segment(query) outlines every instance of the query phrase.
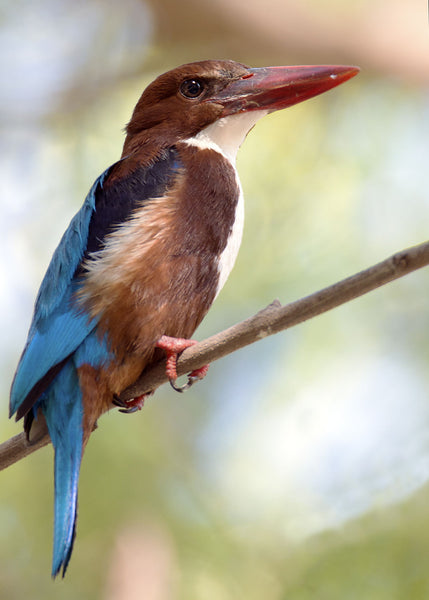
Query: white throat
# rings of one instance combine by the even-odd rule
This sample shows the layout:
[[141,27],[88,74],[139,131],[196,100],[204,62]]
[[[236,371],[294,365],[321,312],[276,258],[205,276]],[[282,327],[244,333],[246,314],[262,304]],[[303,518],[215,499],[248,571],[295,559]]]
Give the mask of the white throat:
[[259,119],[266,115],[270,111],[264,110],[259,110],[234,114],[219,119],[202,130],[195,136],[184,141],[191,145],[196,146],[202,149],[212,149],[220,153],[224,156],[234,165],[238,150],[248,133]]

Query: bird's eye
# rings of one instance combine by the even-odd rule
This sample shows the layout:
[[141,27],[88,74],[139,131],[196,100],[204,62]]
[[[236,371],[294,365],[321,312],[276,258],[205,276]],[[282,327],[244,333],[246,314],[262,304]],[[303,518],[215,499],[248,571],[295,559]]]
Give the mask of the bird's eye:
[[183,96],[187,98],[196,98],[201,95],[204,89],[204,85],[203,82],[197,79],[190,79],[183,81],[180,87],[180,91]]

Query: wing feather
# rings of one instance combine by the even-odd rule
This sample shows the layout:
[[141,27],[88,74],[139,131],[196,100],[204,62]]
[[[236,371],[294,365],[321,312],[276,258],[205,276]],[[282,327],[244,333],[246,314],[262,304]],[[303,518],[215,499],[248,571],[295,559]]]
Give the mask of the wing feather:
[[72,297],[76,286],[74,275],[85,253],[90,221],[95,208],[95,200],[97,189],[102,186],[108,170],[97,179],[89,192],[81,209],[73,218],[54,253],[42,283],[36,300],[33,319],[30,328],[28,339],[20,360],[12,385],[10,399],[10,415],[14,414],[40,379],[53,367],[62,361],[77,348],[96,324],[74,305]]
[[[103,246],[105,237],[132,216],[133,211],[148,199],[163,195],[165,191],[180,168],[176,150],[172,147],[158,161],[148,167],[135,167],[135,161],[129,161],[134,169],[126,173],[127,159],[123,159],[105,171],[95,182],[88,194],[82,207],[72,220],[54,253],[38,293],[28,339],[19,363],[11,389],[10,404],[10,414],[17,412],[17,418],[24,416],[56,375],[60,364],[75,352],[97,325],[97,321],[90,318],[76,302],[75,295],[84,271],[84,262],[91,259]],[[112,177],[112,183],[108,180],[119,164],[124,174],[121,178]],[[101,360],[98,354],[93,361]],[[107,348],[105,341],[101,346]]]

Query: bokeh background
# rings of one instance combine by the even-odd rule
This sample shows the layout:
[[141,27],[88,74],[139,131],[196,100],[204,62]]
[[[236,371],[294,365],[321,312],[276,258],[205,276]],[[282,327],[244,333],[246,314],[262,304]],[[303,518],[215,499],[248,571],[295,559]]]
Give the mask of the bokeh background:
[[[164,385],[137,415],[129,417],[114,411],[103,417],[88,446],[82,468],[77,543],[65,581],[50,580],[52,521],[52,447],[45,448],[0,475],[0,598],[5,599],[197,600],[420,599],[429,598],[429,339],[428,271],[422,270],[332,312],[241,351],[213,365],[206,380],[181,397]],[[18,432],[21,426],[7,420],[8,389],[27,333],[36,291],[58,240],[97,175],[120,156],[124,127],[143,88],[159,73],[185,62],[208,58],[231,58],[251,65],[332,63],[359,64],[360,76],[323,96],[266,118],[255,127],[239,153],[238,164],[248,206],[242,250],[232,276],[195,337],[201,339],[247,317],[278,297],[285,304],[427,238],[429,139],[429,38],[427,7],[417,0],[307,0],[120,0],[3,0],[0,4],[0,233],[1,331],[0,348],[2,415],[0,433],[3,440]]]

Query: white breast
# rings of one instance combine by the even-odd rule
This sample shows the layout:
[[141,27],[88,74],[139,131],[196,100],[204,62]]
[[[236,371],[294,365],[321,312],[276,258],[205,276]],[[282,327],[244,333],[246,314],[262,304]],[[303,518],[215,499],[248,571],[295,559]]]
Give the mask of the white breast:
[[234,265],[241,244],[244,222],[244,201],[242,188],[235,165],[236,155],[247,134],[259,119],[266,115],[269,111],[252,111],[232,115],[219,119],[201,131],[195,137],[189,138],[184,142],[202,149],[210,149],[218,152],[228,160],[233,167],[239,192],[239,197],[236,207],[234,223],[225,248],[218,260],[218,266],[219,280],[216,295],[217,296],[225,283]]
[[216,292],[216,296],[218,295],[225,283],[235,263],[241,243],[244,223],[244,200],[242,188],[237,173],[236,174],[236,179],[240,191],[236,209],[234,223],[225,248],[219,258],[218,263],[218,269],[219,277],[218,286]]

